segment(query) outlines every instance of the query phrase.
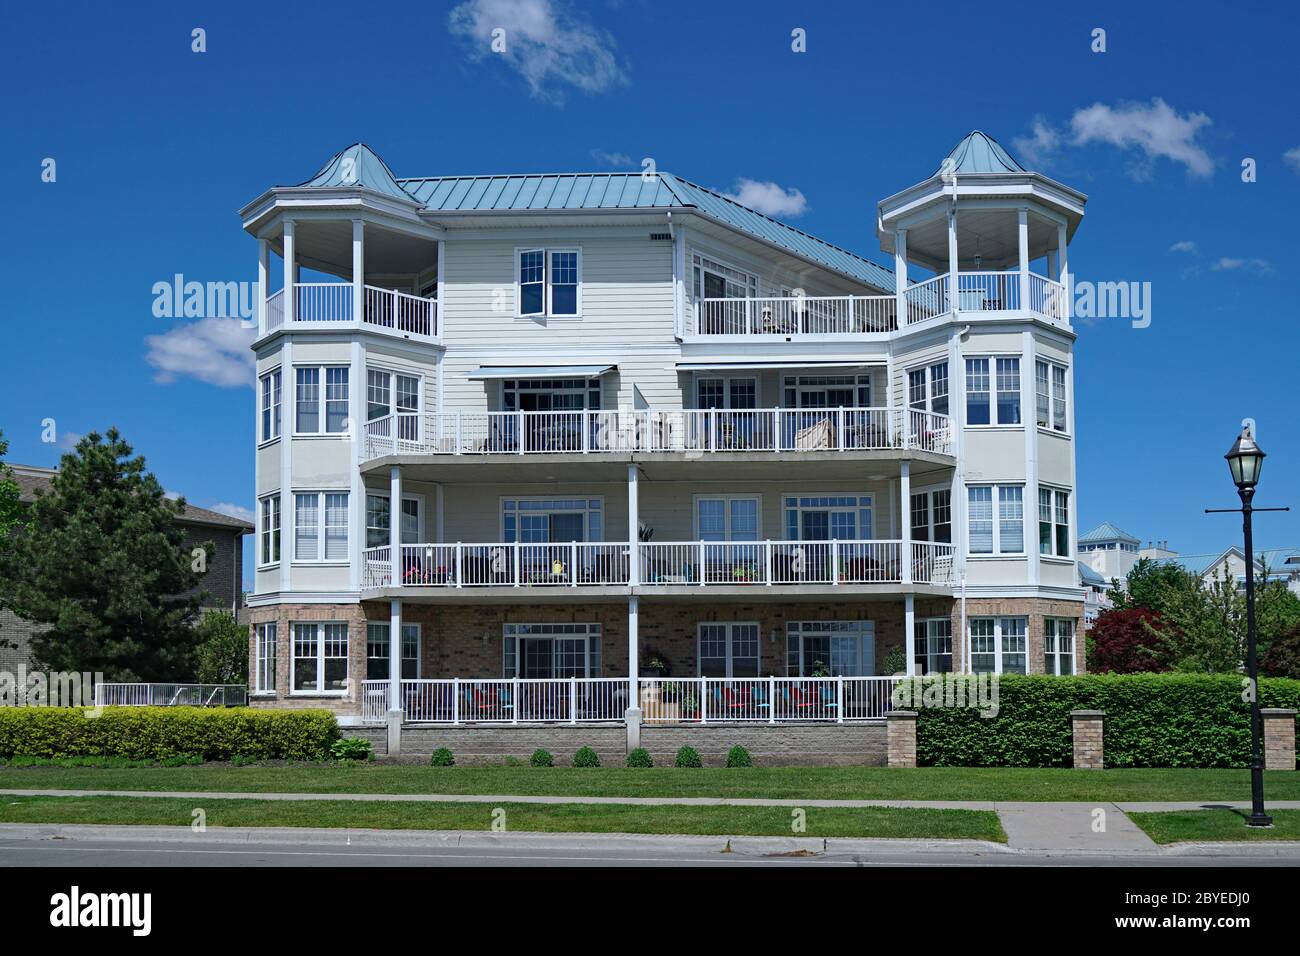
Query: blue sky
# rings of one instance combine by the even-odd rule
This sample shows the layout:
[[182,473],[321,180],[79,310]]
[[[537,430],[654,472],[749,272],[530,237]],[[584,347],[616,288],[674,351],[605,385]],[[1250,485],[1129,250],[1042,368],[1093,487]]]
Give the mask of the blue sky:
[[[1300,124],[1295,123],[1294,10],[1268,5],[1000,4],[992,18],[966,5],[919,14],[911,4],[490,1],[389,3],[380,8],[321,1],[310,5],[252,3],[26,4],[10,8],[0,45],[6,148],[0,152],[10,213],[0,243],[6,281],[5,346],[0,349],[0,420],[14,462],[54,465],[61,448],[41,441],[42,419],[55,418],[61,441],[116,423],[168,487],[201,506],[252,506],[253,390],[239,335],[210,334],[152,314],[152,286],[178,273],[200,281],[254,280],[256,243],[240,230],[236,210],[270,185],[301,182],[345,144],[368,141],[400,176],[622,168],[652,156],[658,167],[729,192],[752,179],[792,224],[885,263],[874,237],[875,201],[931,174],[951,146],[974,126],[988,131],[1025,162],[1089,194],[1087,213],[1070,253],[1079,280],[1151,282],[1152,325],[1140,330],[1117,318],[1079,325],[1076,380],[1081,530],[1104,520],[1187,553],[1218,549],[1240,538],[1236,520],[1200,512],[1235,501],[1222,458],[1244,416],[1254,416],[1268,457],[1259,504],[1300,504],[1300,438],[1295,427],[1299,296],[1288,282],[1300,188]],[[1300,545],[1300,512],[1259,518],[1261,545]],[[484,53],[492,25],[506,26],[508,55]],[[1257,160],[1257,182],[1241,182],[1242,158]],[[806,29],[807,53],[791,52],[792,29]],[[1106,29],[1106,53],[1092,53],[1092,29]],[[193,28],[206,30],[207,52],[191,52]],[[56,160],[56,182],[40,181],[44,158]]]

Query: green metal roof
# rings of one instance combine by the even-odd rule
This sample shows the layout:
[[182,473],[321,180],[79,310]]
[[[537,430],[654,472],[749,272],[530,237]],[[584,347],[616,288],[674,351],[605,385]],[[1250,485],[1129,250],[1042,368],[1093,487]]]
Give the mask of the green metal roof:
[[401,187],[389,168],[379,156],[365,144],[357,143],[346,148],[333,156],[314,176],[298,185],[308,187],[359,187],[368,188],[404,200],[410,200],[411,196]]
[[1077,564],[1082,585],[1099,586],[1105,586],[1107,582],[1103,576],[1089,565],[1082,561],[1078,561]]
[[951,160],[956,173],[985,173],[1028,172],[1025,168],[1017,161],[991,136],[978,130],[973,130],[953,148],[935,173],[942,172],[946,163]]
[[1113,541],[1123,541],[1134,544],[1141,544],[1139,539],[1119,529],[1107,520],[1092,530],[1078,538],[1079,543],[1087,543]]

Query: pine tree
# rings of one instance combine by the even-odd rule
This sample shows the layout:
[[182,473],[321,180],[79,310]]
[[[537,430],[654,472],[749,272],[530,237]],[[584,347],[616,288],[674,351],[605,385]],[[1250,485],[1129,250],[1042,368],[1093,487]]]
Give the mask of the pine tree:
[[52,671],[102,672],[106,681],[192,681],[197,637],[192,627],[202,596],[194,592],[213,547],[205,543],[206,555],[192,554],[175,519],[184,512],[184,500],[172,500],[114,427],[105,436],[91,432],[78,443],[74,453],[65,455],[48,492],[39,495],[27,510],[28,522],[0,557],[0,574],[9,607],[21,617],[50,627],[31,641],[37,666]]

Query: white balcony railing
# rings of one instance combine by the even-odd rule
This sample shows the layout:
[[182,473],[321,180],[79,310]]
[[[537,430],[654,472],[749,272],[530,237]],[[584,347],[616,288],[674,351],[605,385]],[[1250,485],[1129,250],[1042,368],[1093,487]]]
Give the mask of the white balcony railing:
[[[625,542],[508,543],[422,543],[401,545],[400,586],[446,588],[500,587],[523,588],[572,588],[638,585],[647,587],[690,586],[762,586],[903,584],[906,571],[914,584],[952,585],[953,581],[953,546],[945,543],[912,542],[910,566],[903,565],[901,540],[766,541],[694,541],[638,543],[640,577],[633,581],[630,563],[631,545]],[[381,546],[363,550],[363,587],[376,588],[393,586],[391,547]]]
[[100,682],[95,687],[95,706],[183,706],[220,707],[247,706],[247,685],[156,683],[110,683]]
[[420,420],[413,414],[399,416],[396,438],[392,418],[387,416],[365,423],[363,454],[367,460],[393,453],[471,455],[590,454],[606,452],[796,452],[913,449],[952,455],[949,416],[911,409],[871,408],[747,409],[527,412],[456,412],[425,415],[421,435]]
[[643,678],[639,680],[641,710],[645,721],[651,723],[706,723],[732,721],[778,723],[784,722],[877,720],[885,717],[891,708],[892,690],[904,678],[893,676],[840,677],[666,678]]
[[[438,334],[437,301],[393,290],[366,285],[364,289],[364,306],[363,323],[401,336],[414,335],[435,338]],[[327,282],[303,282],[294,284],[294,324],[310,325],[348,323],[355,321],[354,288],[351,283]],[[274,331],[285,324],[284,289],[267,296],[266,332]]]
[[[625,677],[603,678],[570,677],[553,679],[428,679],[400,681],[399,693],[403,717],[405,721],[450,724],[496,723],[597,722],[623,721],[628,705],[629,680]],[[389,707],[390,683],[385,680],[368,680],[363,683],[362,718],[371,722],[383,720]]]

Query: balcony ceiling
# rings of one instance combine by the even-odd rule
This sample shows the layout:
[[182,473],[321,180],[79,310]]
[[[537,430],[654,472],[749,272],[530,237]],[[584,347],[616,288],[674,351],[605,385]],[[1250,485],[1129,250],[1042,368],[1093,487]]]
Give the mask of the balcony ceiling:
[[[301,265],[350,280],[352,265],[352,224],[350,219],[337,220],[299,220],[295,229],[295,253]],[[412,274],[431,268],[437,262],[437,243],[368,223],[365,227],[365,270],[368,275]],[[271,245],[278,255],[283,256],[283,241],[281,235],[271,240]]]
[[[1000,209],[959,208],[957,215],[957,232],[959,263],[962,269],[974,269],[974,257],[978,251],[982,260],[981,269],[1017,268],[1018,262],[1018,218],[1016,210]],[[946,217],[939,217],[909,228],[907,235],[907,249],[909,257],[940,264],[940,271],[947,271],[948,255],[948,233]],[[1056,248],[1058,236],[1056,223],[1034,214],[1031,209],[1028,219],[1030,261],[1040,258]]]

